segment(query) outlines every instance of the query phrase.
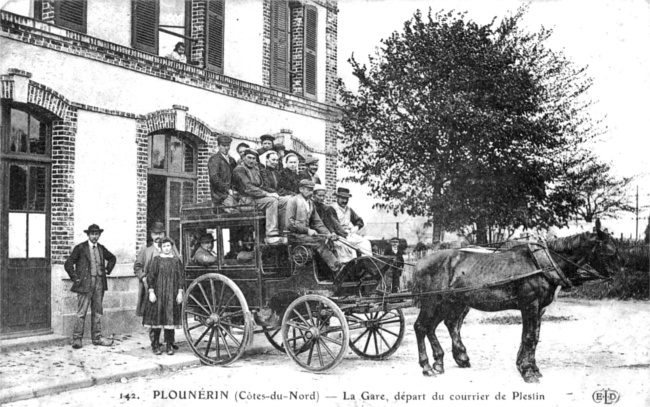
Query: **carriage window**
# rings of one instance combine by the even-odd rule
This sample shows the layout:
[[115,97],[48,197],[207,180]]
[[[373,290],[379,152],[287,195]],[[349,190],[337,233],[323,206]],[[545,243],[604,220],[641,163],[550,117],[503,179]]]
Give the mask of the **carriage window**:
[[238,227],[222,228],[221,231],[222,242],[223,264],[228,265],[249,265],[255,263],[255,246],[254,229],[251,225]]

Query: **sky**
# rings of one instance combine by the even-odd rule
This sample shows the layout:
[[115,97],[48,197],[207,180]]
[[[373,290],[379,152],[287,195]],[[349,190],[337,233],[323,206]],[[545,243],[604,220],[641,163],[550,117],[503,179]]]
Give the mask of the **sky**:
[[[579,66],[588,66],[588,74],[595,80],[588,97],[596,102],[590,109],[592,118],[602,119],[607,132],[591,148],[603,161],[611,163],[614,173],[619,176],[638,176],[632,190],[638,185],[640,205],[650,205],[650,125],[650,108],[650,0],[583,0],[543,1],[531,1],[529,11],[523,19],[523,27],[530,31],[536,31],[543,26],[554,30],[548,44],[553,50],[560,51]],[[395,0],[339,0],[338,31],[338,72],[348,88],[355,89],[357,83],[347,60],[353,53],[358,62],[367,62],[367,55],[373,54],[381,39],[386,38],[394,31],[401,31],[404,23],[418,9],[425,13],[431,8],[433,13],[442,10],[466,11],[468,18],[480,23],[487,23],[497,16],[497,22],[504,16],[514,13],[525,2],[510,0],[413,1]],[[619,237],[621,233],[626,237],[635,234],[635,214],[623,214],[620,219],[604,221],[605,225]],[[367,199],[350,202],[367,215],[369,223],[394,222],[395,218],[370,209],[372,201]],[[639,236],[643,233],[649,214],[647,209],[639,212]],[[367,195],[364,187],[354,186],[360,196]],[[576,227],[565,230],[562,235],[574,233]]]

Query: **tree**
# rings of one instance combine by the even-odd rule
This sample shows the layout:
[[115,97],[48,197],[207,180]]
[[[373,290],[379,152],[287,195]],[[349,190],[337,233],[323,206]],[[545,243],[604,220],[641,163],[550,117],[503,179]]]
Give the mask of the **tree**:
[[634,177],[624,177],[618,178],[612,175],[610,165],[600,161],[588,153],[576,156],[569,165],[566,180],[569,184],[568,188],[573,189],[579,199],[575,208],[575,216],[589,223],[599,218],[617,218],[621,212],[636,212],[633,204],[629,189]]
[[544,45],[552,32],[543,28],[537,33],[525,33],[517,27],[526,11],[521,7],[514,15],[504,18],[501,22],[482,25],[466,20],[464,13],[442,12],[424,18],[418,10],[404,25],[403,33],[394,32],[370,58],[369,67],[358,63],[353,56],[349,60],[359,84],[357,92],[351,92],[341,81],[340,94],[343,108],[340,161],[355,174],[347,179],[369,185],[373,196],[382,200],[377,207],[397,212],[426,216],[436,225],[452,230],[472,227],[478,230],[479,242],[485,239],[487,228],[547,227],[566,224],[577,202],[576,196],[556,180],[562,175],[562,166],[554,159],[566,151],[575,151],[586,140],[597,135],[597,125],[585,113],[590,103],[582,100],[592,83],[584,68],[577,68],[560,53],[553,52]]

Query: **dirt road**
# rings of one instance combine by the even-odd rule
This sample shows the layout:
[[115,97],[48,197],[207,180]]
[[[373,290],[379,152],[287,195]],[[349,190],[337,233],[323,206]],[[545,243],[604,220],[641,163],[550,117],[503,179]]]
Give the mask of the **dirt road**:
[[[271,348],[264,354],[251,357],[245,356],[233,366],[225,368],[201,367],[120,383],[116,383],[10,404],[14,407],[48,405],[86,406],[90,404],[138,406],[224,405],[305,406],[317,405],[358,406],[366,405],[447,406],[586,406],[611,405],[637,407],[650,405],[650,302],[589,301],[563,299],[552,304],[545,315],[537,355],[538,364],[544,376],[541,384],[525,384],[516,370],[515,359],[522,333],[516,312],[486,313],[473,310],[468,315],[462,333],[472,365],[469,369],[458,368],[451,357],[451,344],[444,325],[439,327],[438,334],[446,353],[445,362],[446,374],[434,377],[423,377],[417,362],[417,352],[412,325],[417,310],[409,310],[406,338],[400,348],[389,360],[377,362],[361,359],[350,352],[339,367],[328,374],[316,375],[302,371],[286,356]],[[265,341],[260,335],[254,341]]]

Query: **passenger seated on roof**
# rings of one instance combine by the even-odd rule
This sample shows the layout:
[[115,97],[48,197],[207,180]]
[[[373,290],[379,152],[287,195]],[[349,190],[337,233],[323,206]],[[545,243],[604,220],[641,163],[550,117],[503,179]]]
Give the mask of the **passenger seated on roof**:
[[224,135],[217,135],[218,148],[218,152],[210,157],[208,161],[208,168],[209,178],[213,207],[223,207],[226,212],[232,212],[238,203],[237,196],[232,186],[233,180],[233,172],[237,164],[235,160],[229,154],[229,152],[232,141],[231,137]]
[[206,234],[201,237],[200,242],[200,246],[194,255],[194,260],[198,265],[207,266],[214,264],[218,262],[218,258],[217,254],[213,250],[213,245],[214,239],[211,234]]
[[278,192],[280,196],[292,196],[298,193],[300,178],[298,171],[298,167],[299,161],[298,156],[294,153],[288,153],[284,159],[284,168],[279,171],[278,186]]

